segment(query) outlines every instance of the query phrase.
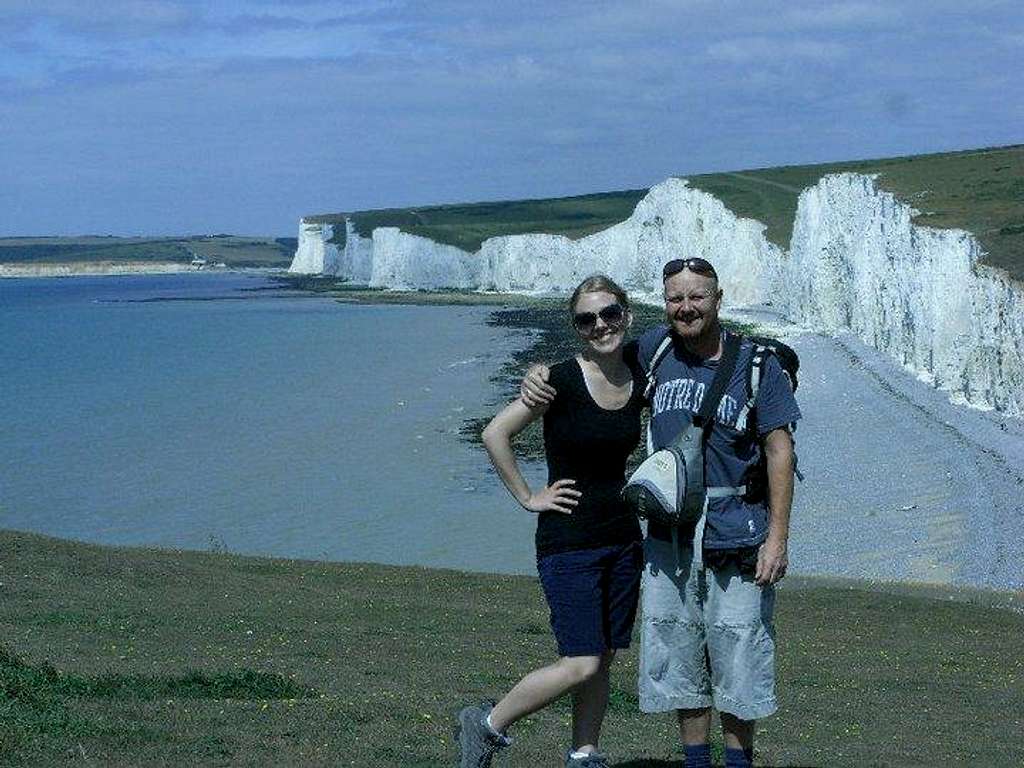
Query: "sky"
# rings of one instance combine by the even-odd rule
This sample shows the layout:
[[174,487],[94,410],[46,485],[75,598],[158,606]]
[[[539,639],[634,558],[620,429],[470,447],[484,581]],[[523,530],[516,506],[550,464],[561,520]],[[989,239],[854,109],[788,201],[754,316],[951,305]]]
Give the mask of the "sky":
[[1024,142],[1024,12],[1018,0],[949,0],[818,2],[803,0],[520,0],[511,3],[482,0],[216,0],[0,0],[0,235],[149,234],[224,233],[295,236],[301,215],[375,208],[567,195],[647,187],[674,175],[933,152]]

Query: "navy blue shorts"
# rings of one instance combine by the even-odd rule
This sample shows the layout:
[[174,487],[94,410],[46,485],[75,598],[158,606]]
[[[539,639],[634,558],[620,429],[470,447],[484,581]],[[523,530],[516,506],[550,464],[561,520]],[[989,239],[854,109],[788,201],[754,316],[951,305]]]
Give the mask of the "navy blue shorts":
[[551,626],[556,638],[560,656],[567,657],[600,655],[611,649],[628,648],[637,609],[643,561],[642,546],[638,541],[623,545],[570,551],[548,555],[539,559],[537,565],[541,583],[550,609]]

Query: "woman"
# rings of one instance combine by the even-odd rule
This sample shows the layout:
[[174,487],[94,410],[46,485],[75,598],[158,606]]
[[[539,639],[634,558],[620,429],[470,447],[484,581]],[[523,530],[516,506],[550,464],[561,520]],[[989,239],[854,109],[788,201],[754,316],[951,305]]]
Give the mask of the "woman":
[[[495,416],[482,433],[485,447],[506,488],[525,509],[538,514],[536,537],[538,571],[548,605],[560,656],[557,662],[529,673],[494,706],[467,706],[458,715],[462,768],[487,768],[494,754],[510,744],[507,728],[569,691],[573,692],[573,734],[565,765],[575,768],[604,768],[608,762],[597,752],[600,729],[607,708],[610,665],[617,649],[628,647],[637,605],[642,558],[640,526],[621,498],[626,462],[641,437],[640,415],[643,404],[643,382],[635,361],[635,345],[624,358],[624,337],[632,319],[626,293],[608,277],[595,274],[577,287],[569,303],[573,324],[583,345],[579,354],[551,367],[549,382],[558,392],[551,404],[532,409],[517,399]],[[513,437],[542,415],[549,485],[533,492],[520,472],[510,443]]]

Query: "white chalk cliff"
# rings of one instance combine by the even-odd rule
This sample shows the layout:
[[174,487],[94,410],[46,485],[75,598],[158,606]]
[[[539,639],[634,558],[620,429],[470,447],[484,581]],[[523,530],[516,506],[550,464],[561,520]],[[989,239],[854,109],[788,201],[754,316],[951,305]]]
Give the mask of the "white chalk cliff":
[[371,237],[361,237],[347,221],[345,247],[340,251],[331,241],[332,227],[302,221],[292,272],[329,274],[381,288],[452,288],[517,292],[568,291],[594,271],[609,274],[639,298],[658,301],[661,287],[660,270],[665,261],[680,256],[702,256],[717,265],[728,306],[772,303],[796,322],[829,332],[849,331],[893,357],[921,377],[966,403],[1024,417],[1024,289],[1000,271],[977,264],[983,249],[969,232],[921,227],[912,223],[913,209],[877,188],[872,177],[855,174],[828,175],[801,194],[789,252],[767,241],[761,222],[737,217],[717,198],[688,186],[685,180],[670,179],[652,188],[627,220],[577,241],[558,235],[531,234],[488,238],[474,254],[390,227],[375,228]]
[[302,221],[301,220],[297,249],[288,272],[303,274],[339,274],[338,247],[330,241],[334,233],[332,225]]
[[398,289],[421,288],[452,288],[524,292],[570,291],[585,276],[601,270],[643,295],[656,296],[661,287],[660,272],[663,262],[682,253],[705,256],[719,267],[729,299],[734,304],[757,303],[774,294],[785,252],[765,239],[761,222],[738,218],[713,196],[689,187],[684,180],[670,179],[652,188],[627,220],[595,234],[576,240],[556,235],[530,234],[490,238],[474,253],[403,232],[393,227],[375,228],[370,239],[357,234],[349,221],[344,248],[340,251],[330,240],[334,233],[331,225],[300,222],[299,245],[290,272],[334,275],[372,286]]
[[793,319],[829,333],[847,329],[957,399],[1022,417],[1024,410],[1024,287],[1011,281],[1002,271],[978,264],[983,250],[975,237],[964,230],[925,228],[912,224],[913,209],[877,187],[871,177],[855,174],[829,175],[800,195],[789,255],[787,309]]

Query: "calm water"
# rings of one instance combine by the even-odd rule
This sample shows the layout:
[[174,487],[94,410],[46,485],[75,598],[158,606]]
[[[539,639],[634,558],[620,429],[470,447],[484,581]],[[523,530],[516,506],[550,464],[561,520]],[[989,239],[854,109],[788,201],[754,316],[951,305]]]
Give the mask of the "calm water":
[[[0,281],[0,526],[107,544],[145,545],[336,560],[361,560],[525,573],[533,570],[532,518],[509,499],[481,450],[464,444],[454,435],[465,417],[485,414],[494,395],[489,379],[514,346],[527,340],[485,325],[488,308],[349,305],[274,291],[250,291],[268,285],[262,276],[189,274],[179,275]],[[531,482],[543,477],[540,466],[529,469]]]

